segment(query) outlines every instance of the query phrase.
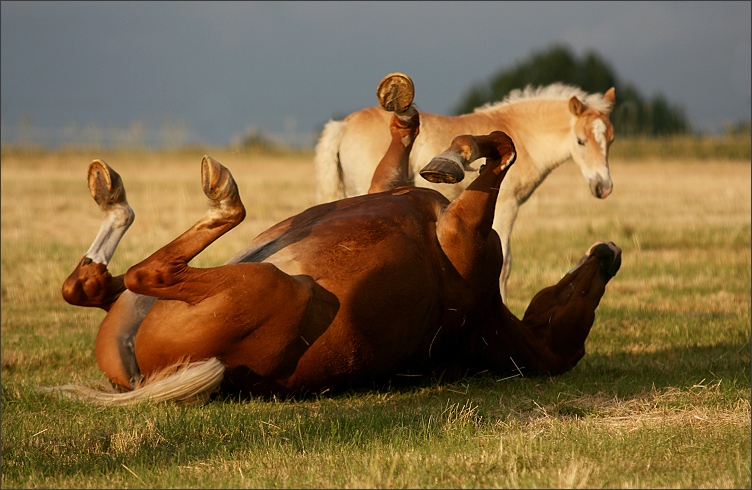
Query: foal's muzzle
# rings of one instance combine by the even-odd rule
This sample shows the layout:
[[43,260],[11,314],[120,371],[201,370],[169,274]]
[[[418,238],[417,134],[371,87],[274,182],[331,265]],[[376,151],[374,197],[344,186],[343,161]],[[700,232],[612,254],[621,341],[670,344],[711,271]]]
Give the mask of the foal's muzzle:
[[613,188],[613,184],[610,179],[606,180],[599,176],[595,178],[590,180],[590,189],[592,194],[596,197],[600,199],[605,199],[611,193]]

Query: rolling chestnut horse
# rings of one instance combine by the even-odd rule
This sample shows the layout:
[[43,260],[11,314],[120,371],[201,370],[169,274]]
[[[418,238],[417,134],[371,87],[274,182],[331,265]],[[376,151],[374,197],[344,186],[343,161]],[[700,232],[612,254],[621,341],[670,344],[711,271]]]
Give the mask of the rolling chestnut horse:
[[223,266],[207,268],[189,267],[189,261],[245,218],[245,210],[230,171],[207,155],[201,162],[201,184],[210,204],[207,213],[183,234],[116,278],[107,273],[108,263],[134,216],[120,176],[101,159],[89,165],[88,187],[106,217],[94,243],[62,287],[64,297],[70,304],[106,309],[96,340],[95,353],[98,365],[117,390],[68,385],[50,390],[105,404],[120,404],[144,400],[194,400],[218,389],[225,393],[293,396],[366,385],[398,375],[450,371],[484,370],[558,374],[573,368],[580,358],[605,286],[621,265],[621,250],[612,243],[596,243],[560,282],[537,293],[521,321],[502,303],[497,280],[502,263],[501,245],[492,225],[499,187],[517,156],[513,141],[503,132],[456,138],[442,157],[464,166],[484,157],[487,163],[476,179],[452,203],[437,191],[408,185],[408,157],[420,127],[420,116],[398,80],[387,77],[378,93],[383,106],[393,112],[388,125],[392,141],[376,169],[367,194],[311,207],[265,231]]
[[[414,178],[414,186],[435,188],[451,200],[457,198],[478,173],[470,167],[446,169],[437,174],[434,168],[424,168],[434,157],[447,147],[454,137],[463,134],[486,134],[498,130],[507,133],[515,143],[518,160],[505,179],[499,194],[493,227],[500,236],[504,258],[500,279],[502,299],[506,300],[506,285],[511,271],[512,257],[510,238],[519,208],[543,181],[549,173],[571,157],[579,167],[595,198],[607,198],[613,186],[608,164],[608,150],[614,138],[614,130],[608,117],[615,102],[615,90],[611,88],[603,94],[588,94],[573,86],[554,84],[541,88],[512,91],[503,101],[476,109],[473,113],[452,117],[421,112],[421,134],[416,140],[410,156],[410,177],[420,173],[427,180]],[[374,170],[390,143],[389,124],[390,113],[377,106],[357,111],[341,121],[331,121],[325,126],[316,148],[315,157],[318,202],[325,202],[366,193]],[[405,75],[402,84],[413,85]],[[436,185],[440,183],[457,183],[457,185]]]

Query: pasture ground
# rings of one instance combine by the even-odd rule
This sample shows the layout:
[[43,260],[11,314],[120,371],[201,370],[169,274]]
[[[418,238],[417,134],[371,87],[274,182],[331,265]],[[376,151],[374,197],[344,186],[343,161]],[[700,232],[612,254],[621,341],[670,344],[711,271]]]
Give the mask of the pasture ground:
[[[94,238],[102,218],[85,185],[86,167],[93,158],[103,158],[121,174],[137,218],[112,261],[111,272],[118,274],[188,228],[204,212],[206,202],[199,185],[199,152],[2,152],[2,487],[581,487],[750,487],[750,160],[611,159],[615,192],[603,202],[593,198],[572,161],[553,172],[522,209],[513,235],[514,266],[510,282],[510,307],[519,317],[536,291],[557,281],[595,240],[610,239],[623,248],[623,267],[608,286],[587,344],[588,354],[571,372],[552,378],[501,378],[490,373],[452,383],[429,379],[410,387],[355,391],[300,400],[214,401],[204,406],[152,405],[104,408],[38,394],[34,387],[103,378],[93,358],[94,337],[104,311],[69,306],[61,299],[60,286]],[[193,260],[197,266],[219,265],[265,228],[314,204],[314,178],[311,154],[269,155],[218,150],[207,152],[232,170],[249,213],[246,221]]]

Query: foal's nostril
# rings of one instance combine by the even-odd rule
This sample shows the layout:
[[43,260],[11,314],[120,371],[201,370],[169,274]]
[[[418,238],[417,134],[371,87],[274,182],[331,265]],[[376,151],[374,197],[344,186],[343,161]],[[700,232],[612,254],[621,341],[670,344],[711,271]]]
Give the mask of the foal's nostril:
[[600,199],[605,199],[611,193],[612,189],[612,184],[610,180],[606,181],[599,177],[597,179],[591,180],[590,185],[591,191],[594,196]]

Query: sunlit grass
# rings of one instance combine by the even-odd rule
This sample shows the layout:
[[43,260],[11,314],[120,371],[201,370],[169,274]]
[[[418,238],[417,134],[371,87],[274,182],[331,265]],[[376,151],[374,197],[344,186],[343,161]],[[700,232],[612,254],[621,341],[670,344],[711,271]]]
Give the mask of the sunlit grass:
[[102,218],[85,185],[86,167],[93,158],[103,158],[121,174],[137,217],[110,264],[117,274],[180,234],[204,213],[206,204],[198,179],[201,154],[208,153],[232,170],[249,213],[246,221],[193,260],[199,266],[220,265],[263,229],[315,203],[311,155],[271,155],[209,150],[201,152],[2,153],[2,486],[11,487],[750,487],[750,162],[721,159],[611,159],[614,193],[605,200],[594,199],[572,161],[555,170],[522,208],[512,238],[514,264],[509,286],[509,307],[520,316],[536,291],[558,280],[596,240],[612,240],[623,249],[623,267],[608,286],[586,346],[587,354],[574,370],[556,378],[502,378],[489,373],[456,382],[425,380],[415,385],[348,392],[302,400],[217,400],[197,408],[171,404],[102,408],[34,393],[35,386],[102,378],[93,357],[94,337],[105,312],[68,306],[60,297],[60,286],[94,238]]

